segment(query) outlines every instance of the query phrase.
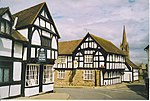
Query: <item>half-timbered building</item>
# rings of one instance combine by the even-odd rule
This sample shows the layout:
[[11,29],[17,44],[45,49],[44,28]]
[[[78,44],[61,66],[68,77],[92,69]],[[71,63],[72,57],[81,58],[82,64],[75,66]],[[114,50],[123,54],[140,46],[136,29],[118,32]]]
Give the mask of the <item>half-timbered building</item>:
[[96,36],[92,34],[88,33],[83,39],[70,41],[59,42],[59,56],[57,62],[56,60],[55,75],[55,86],[94,86],[111,85],[119,83],[121,83],[125,67],[125,54],[119,49],[111,42],[102,38]]
[[4,8],[0,8],[0,99],[10,97],[17,96],[21,95],[21,81],[22,83],[21,76],[22,67],[23,53],[24,49],[23,46],[28,43],[27,42],[26,38],[20,34],[17,30],[12,29],[13,23],[13,21],[12,16],[8,7]]
[[139,73],[139,69],[138,66],[137,66],[130,60],[129,49],[129,43],[128,45],[126,34],[125,27],[124,25],[123,31],[123,35],[122,42],[120,46],[120,48],[124,53],[125,55],[126,53],[126,64],[125,62],[126,66],[125,64],[125,70],[124,74],[122,78],[122,81],[132,82],[138,80]]
[[23,96],[29,96],[37,94],[40,92],[44,92],[53,91],[54,82],[53,69],[54,62],[57,58],[58,54],[58,40],[60,37],[57,30],[54,22],[51,16],[47,6],[45,2],[29,8],[21,11],[13,15],[14,21],[14,29],[15,29],[19,32],[27,39],[28,43],[27,45],[23,47],[24,49],[23,59],[22,68],[22,78],[23,82],[22,83],[22,87],[21,91]]
[[53,70],[54,62],[58,56],[58,40],[60,37],[55,25],[55,24],[51,16],[47,6],[45,2],[29,8],[21,11],[13,15],[12,16],[8,8],[0,8],[0,98],[5,98],[17,96],[28,96],[35,95],[41,92],[46,92],[53,91],[54,81],[54,72],[53,74],[54,68]]

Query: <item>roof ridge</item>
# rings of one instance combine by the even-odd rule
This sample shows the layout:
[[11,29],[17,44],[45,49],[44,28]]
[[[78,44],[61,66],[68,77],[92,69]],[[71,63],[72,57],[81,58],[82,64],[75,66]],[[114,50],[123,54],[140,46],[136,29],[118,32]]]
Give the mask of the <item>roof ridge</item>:
[[40,3],[34,6],[32,6],[30,7],[17,12],[18,13],[12,14],[15,15],[17,14],[25,11],[33,8],[40,5],[45,4],[45,2],[41,3]]
[[71,40],[65,41],[61,41],[58,43],[63,42],[68,42],[79,41],[83,40],[84,39],[80,39],[76,40]]

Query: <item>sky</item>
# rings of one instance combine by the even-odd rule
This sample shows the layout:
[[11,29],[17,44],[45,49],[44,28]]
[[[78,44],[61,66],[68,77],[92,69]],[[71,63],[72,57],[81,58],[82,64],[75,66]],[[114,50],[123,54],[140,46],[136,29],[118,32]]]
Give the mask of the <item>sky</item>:
[[9,7],[12,14],[22,10],[38,4],[42,2],[46,2],[53,19],[61,37],[60,41],[82,39],[88,32],[95,35],[110,41],[116,45],[119,48],[122,41],[123,31],[123,27],[125,24],[126,30],[127,40],[129,45],[130,53],[130,59],[135,63],[147,63],[147,55],[144,49],[148,44],[149,42],[149,0],[0,0],[0,7]]

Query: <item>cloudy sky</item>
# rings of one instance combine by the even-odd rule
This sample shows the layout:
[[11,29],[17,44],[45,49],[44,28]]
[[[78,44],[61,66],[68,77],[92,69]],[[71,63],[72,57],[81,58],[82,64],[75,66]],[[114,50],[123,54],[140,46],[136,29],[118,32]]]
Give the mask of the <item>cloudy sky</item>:
[[130,52],[130,57],[133,62],[138,63],[146,63],[147,61],[147,57],[146,53],[143,49],[148,45],[149,39],[149,17],[148,19],[149,13],[149,0],[0,0],[0,7],[5,7],[9,6],[12,13],[13,14],[19,11],[27,8],[33,6],[42,2],[46,2],[59,32],[61,36],[61,37],[60,41],[69,40],[81,39],[82,38],[89,32],[105,39],[109,40],[114,43],[117,47],[119,47],[122,40],[122,36],[123,28],[124,24],[126,26],[127,40],[129,44]]

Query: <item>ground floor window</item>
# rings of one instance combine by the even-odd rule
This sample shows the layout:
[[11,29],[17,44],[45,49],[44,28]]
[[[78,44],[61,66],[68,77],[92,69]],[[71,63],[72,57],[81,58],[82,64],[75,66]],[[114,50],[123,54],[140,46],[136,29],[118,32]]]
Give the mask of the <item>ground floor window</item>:
[[53,74],[52,65],[45,65],[43,71],[43,83],[51,83],[53,80]]
[[0,62],[0,83],[9,82],[10,80],[10,71],[12,68],[10,67],[12,67],[11,63],[7,62]]
[[25,79],[26,86],[34,86],[39,84],[39,67],[41,67],[37,64],[27,64],[26,71],[26,81]]
[[90,70],[85,70],[84,73],[84,80],[92,80],[93,78],[93,72]]
[[58,70],[58,79],[64,79],[65,77],[65,70]]

